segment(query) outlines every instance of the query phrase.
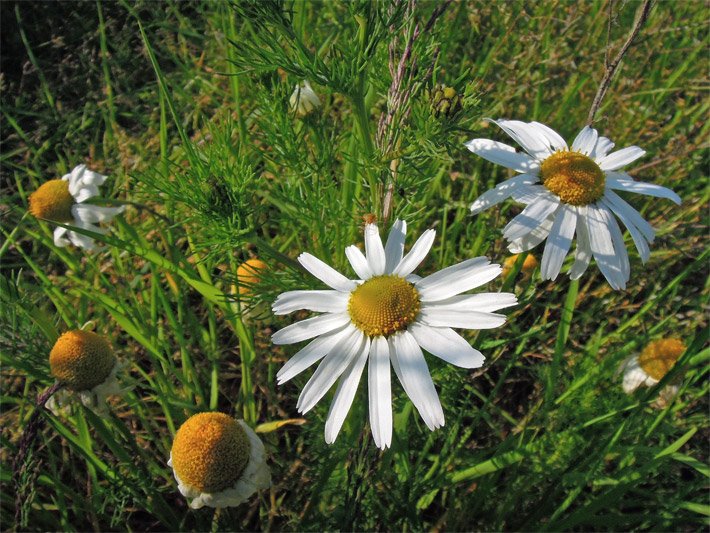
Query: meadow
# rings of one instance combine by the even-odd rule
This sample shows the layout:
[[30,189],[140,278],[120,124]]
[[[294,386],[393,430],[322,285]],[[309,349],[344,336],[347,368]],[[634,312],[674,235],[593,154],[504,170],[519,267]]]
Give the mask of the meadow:
[[[0,366],[0,527],[5,531],[425,531],[507,531],[706,530],[709,523],[708,322],[708,8],[700,1],[654,2],[622,59],[593,118],[593,127],[620,147],[640,146],[647,154],[626,168],[633,178],[673,189],[683,203],[636,194],[621,194],[657,231],[645,265],[626,231],[631,276],[624,289],[614,291],[594,261],[578,281],[569,279],[575,245],[555,281],[543,279],[540,267],[527,268],[527,254],[542,262],[542,244],[512,260],[502,229],[522,208],[511,199],[472,216],[470,203],[514,173],[467,150],[464,143],[479,137],[519,146],[486,117],[542,122],[571,142],[586,123],[606,69],[625,45],[645,5],[635,1],[446,2],[412,1],[61,2],[0,2],[1,39]],[[392,439],[385,451],[375,444],[368,414],[368,378],[364,373],[340,433],[331,445],[323,438],[335,386],[311,411],[301,415],[296,404],[316,365],[279,386],[276,374],[304,344],[278,345],[271,335],[313,313],[275,314],[271,306],[284,291],[325,288],[297,259],[309,252],[353,280],[345,247],[363,247],[367,223],[376,222],[384,239],[397,218],[409,225],[405,251],[430,227],[437,231],[431,250],[416,272],[423,277],[479,255],[507,267],[483,289],[517,296],[500,328],[457,330],[486,360],[480,368],[460,368],[425,354],[446,420],[432,432],[392,372]],[[190,509],[167,463],[177,429],[193,414],[215,410],[245,421],[264,443],[272,484],[236,507]],[[76,396],[64,411],[51,413],[38,398],[56,385],[48,357],[62,333],[80,328],[107,338],[120,362],[120,393],[111,396],[105,413],[84,407]],[[98,232],[79,228],[77,235],[96,239],[96,250],[56,245],[55,228],[77,228],[31,216],[29,198],[45,181],[60,178],[80,164],[108,177],[96,199],[103,206],[126,207]],[[656,339],[678,338],[686,348],[660,383],[626,394],[620,367]],[[308,80],[320,104],[298,112],[293,89]],[[239,266],[256,258],[264,267],[246,274]],[[676,395],[663,396],[667,385],[676,385]]]

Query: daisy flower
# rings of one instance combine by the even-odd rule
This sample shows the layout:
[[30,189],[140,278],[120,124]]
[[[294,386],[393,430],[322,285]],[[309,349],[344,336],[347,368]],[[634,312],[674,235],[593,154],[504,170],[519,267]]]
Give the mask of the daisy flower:
[[518,303],[512,293],[459,294],[489,282],[500,274],[502,268],[483,257],[473,258],[422,278],[412,273],[426,256],[434,241],[435,231],[431,229],[422,234],[407,254],[403,255],[406,230],[406,222],[396,220],[383,247],[376,224],[367,224],[365,228],[365,255],[355,246],[346,247],[345,253],[358,279],[351,280],[310,254],[302,253],[298,259],[305,269],[332,289],[291,291],[281,294],[273,305],[273,313],[280,316],[300,309],[325,313],[293,324],[275,333],[271,339],[276,345],[291,344],[315,338],[288,361],[277,374],[279,384],[283,384],[319,360],[323,360],[300,394],[297,407],[302,414],[310,411],[340,377],[325,425],[325,441],[334,443],[352,403],[364,368],[368,364],[369,416],[374,441],[382,450],[390,446],[392,437],[390,362],[404,389],[431,431],[444,425],[444,414],[421,348],[447,362],[465,368],[478,368],[484,363],[484,356],[451,328],[484,329],[500,327],[506,316],[492,312]]
[[[80,228],[104,234],[108,231],[95,224],[102,222],[108,222],[115,216],[124,210],[126,206],[114,207],[105,207],[83,202],[89,199],[99,195],[99,186],[106,180],[106,176],[97,173],[88,169],[83,164],[75,167],[70,174],[66,174],[60,179],[56,179],[45,182],[34,192],[29,196],[29,210],[32,215],[38,218],[67,224],[71,224]],[[54,242],[57,247],[64,247],[70,243],[76,246],[90,250],[94,248],[94,240],[90,237],[67,229],[63,227],[57,227],[54,232]]]
[[636,193],[668,199],[680,205],[680,197],[669,189],[653,184],[636,181],[621,169],[646,154],[641,148],[634,146],[611,152],[614,145],[608,138],[599,136],[595,129],[585,126],[569,148],[563,138],[550,128],[540,123],[508,120],[493,121],[516,141],[526,152],[516,152],[513,147],[488,139],[474,139],[465,144],[469,150],[489,161],[502,165],[519,173],[481,195],[471,206],[472,213],[478,213],[509,198],[526,205],[522,212],[506,225],[503,232],[512,253],[522,253],[547,240],[541,262],[542,279],[556,280],[576,232],[577,239],[574,263],[569,272],[571,279],[578,279],[586,270],[593,255],[601,272],[614,289],[624,289],[630,274],[629,260],[622,233],[615,216],[627,227],[644,264],[650,256],[649,244],[654,240],[654,228],[615,191]]
[[321,106],[320,100],[318,96],[312,88],[308,80],[306,80],[301,83],[297,84],[290,98],[290,102],[291,109],[295,112],[297,116],[303,118]]
[[[539,265],[538,261],[532,253],[530,253],[525,258],[521,267],[520,272],[526,276],[530,276]],[[505,259],[502,268],[502,274],[504,278],[512,271],[517,261],[520,254],[515,254]]]
[[266,452],[263,444],[254,431],[242,420],[238,421],[226,414],[215,412],[207,412],[193,415],[180,427],[174,439],[168,463],[171,466],[181,494],[188,499],[191,508],[198,509],[204,506],[219,508],[236,506],[245,501],[258,490],[265,489],[271,485],[270,470],[266,463]]
[[[620,369],[623,373],[623,389],[627,394],[631,394],[642,386],[651,387],[657,384],[669,372],[686,349],[684,343],[678,339],[668,338],[650,342],[640,354],[632,357],[623,362]],[[673,396],[678,392],[678,386],[673,384],[666,386],[662,394],[666,399]]]
[[100,414],[107,413],[106,397],[126,392],[119,385],[116,374],[123,367],[116,357],[110,344],[105,338],[92,332],[78,329],[68,331],[61,335],[50,352],[49,359],[51,374],[64,386],[47,401],[47,408],[57,415],[72,403],[72,396],[78,396],[82,404]]

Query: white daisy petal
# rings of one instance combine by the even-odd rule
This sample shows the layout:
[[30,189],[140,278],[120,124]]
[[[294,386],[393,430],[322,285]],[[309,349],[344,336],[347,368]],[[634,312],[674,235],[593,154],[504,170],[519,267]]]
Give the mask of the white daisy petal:
[[340,313],[346,312],[349,299],[349,294],[333,290],[298,290],[296,291],[289,291],[279,295],[272,306],[272,309],[275,315],[284,315],[297,310],[307,310],[317,312]]
[[385,247],[385,256],[386,260],[385,265],[385,273],[392,273],[402,259],[404,249],[407,225],[405,221],[397,219],[390,230]]
[[272,335],[272,343],[279,345],[297,343],[338,329],[350,322],[350,315],[347,313],[329,313],[300,321],[285,327]]
[[365,228],[364,235],[366,255],[369,267],[375,277],[381,275],[385,272],[385,265],[386,261],[384,248],[379,234],[378,227],[374,224],[367,224]]
[[548,216],[548,218],[537,227],[527,234],[510,242],[508,249],[511,253],[516,254],[522,253],[535,247],[548,237],[554,220],[554,216]]
[[580,152],[585,155],[590,155],[594,150],[596,146],[598,138],[598,131],[588,126],[585,126],[576,137],[572,145],[572,151]]
[[504,236],[508,241],[513,241],[522,237],[541,225],[544,221],[560,207],[560,200],[549,194],[548,196],[540,198],[534,203],[527,206],[523,211],[507,224],[503,231]]
[[366,280],[372,277],[373,275],[366,258],[357,246],[351,245],[346,248],[345,251],[346,256],[354,271],[361,280]]
[[81,203],[88,199],[99,195],[99,190],[97,186],[93,185],[83,186],[73,196],[77,203]]
[[593,159],[598,162],[599,160],[607,155],[615,145],[611,140],[605,137],[601,136],[597,139],[596,146],[589,155]]
[[507,199],[517,190],[527,185],[535,184],[539,179],[536,175],[523,174],[508,179],[500,183],[493,188],[485,192],[481,195],[471,204],[470,209],[472,214],[476,214],[493,206]]
[[600,202],[612,211],[618,217],[627,228],[634,242],[643,263],[646,263],[650,257],[650,248],[648,242],[644,236],[636,226],[631,221],[626,215],[625,210],[616,208],[613,203],[606,198],[602,198]]
[[505,315],[473,311],[461,311],[453,309],[439,309],[428,307],[420,310],[420,319],[423,324],[436,327],[452,327],[468,329],[490,329],[499,327],[505,323],[506,319]]
[[490,293],[481,293],[453,296],[444,300],[431,303],[423,303],[422,308],[435,310],[440,309],[448,309],[466,311],[493,312],[505,308],[517,305],[517,299],[515,295],[511,293]]
[[314,276],[332,288],[342,292],[349,292],[353,290],[357,287],[357,283],[347,278],[319,259],[308,253],[303,253],[299,255],[298,260],[303,266],[307,270]]
[[86,169],[86,165],[82,164],[74,167],[70,173],[63,176],[61,180],[69,182],[69,191],[72,196],[75,196],[79,191],[83,185],[82,177]]
[[555,131],[551,128],[541,123],[533,121],[529,124],[535,127],[538,131],[540,135],[544,137],[554,151],[568,151],[568,146],[565,140]]
[[655,230],[640,214],[640,213],[613,191],[608,188],[605,192],[604,198],[613,208],[614,212],[618,214],[621,213],[639,230],[649,243],[653,243],[655,236]]
[[637,356],[633,356],[632,358],[628,359],[625,365],[622,385],[623,389],[627,394],[631,394],[641,386],[652,386],[658,383],[658,381],[651,377],[643,370],[639,364]]
[[103,184],[106,180],[107,176],[98,173],[89,169],[85,169],[81,177],[82,183],[87,186],[99,186]]
[[541,276],[543,280],[555,280],[559,273],[565,258],[570,248],[577,224],[577,209],[573,206],[562,205],[557,212],[556,217],[551,229],[543,254],[541,264]]
[[541,185],[524,185],[515,189],[511,192],[510,197],[517,202],[522,203],[527,205],[533,203],[542,196],[549,195],[549,193],[545,187]]
[[512,120],[490,120],[500,127],[509,135],[524,149],[535,159],[542,160],[552,154],[547,136],[540,131],[537,127],[520,121]]
[[539,163],[527,154],[516,152],[514,148],[502,143],[487,139],[473,139],[464,144],[470,151],[489,161],[503,166],[521,173],[536,171],[539,169]]
[[408,330],[423,349],[448,363],[464,368],[478,368],[483,365],[485,358],[479,351],[470,346],[468,342],[452,329],[447,327],[431,327],[423,324],[415,323],[409,326]]
[[613,245],[620,263],[621,273],[624,281],[628,281],[630,274],[630,265],[628,255],[628,251],[625,245],[621,230],[616,220],[613,215],[612,211],[607,208],[601,201],[597,206],[598,209],[605,212],[606,217]]
[[586,270],[591,260],[592,254],[586,220],[587,206],[578,206],[577,238],[575,260],[569,272],[569,276],[573,280],[579,279]]
[[646,182],[642,182],[631,179],[625,179],[617,177],[617,173],[608,172],[606,180],[606,186],[611,189],[622,190],[628,192],[632,192],[649,196],[669,199],[678,205],[681,205],[681,199],[675,192],[668,188]]
[[619,169],[633,162],[642,157],[646,154],[646,151],[636,146],[630,146],[617,151],[598,159],[598,164],[603,171],[611,171]]
[[415,268],[421,263],[428,253],[433,243],[436,233],[432,228],[424,232],[415,243],[407,254],[403,258],[393,271],[393,274],[405,278],[412,273]]
[[349,324],[337,330],[325,335],[321,335],[299,351],[287,361],[277,374],[277,382],[280,385],[288,381],[327,355],[334,347],[356,331],[355,327]]
[[55,246],[60,247],[64,247],[69,246],[70,242],[65,236],[68,231],[66,228],[61,227],[57,227],[54,231],[53,236]]
[[426,362],[419,346],[413,336],[405,330],[389,337],[390,349],[390,355],[398,370],[398,375],[408,395],[414,404],[423,420],[430,430],[434,430],[444,425],[444,414]]
[[90,204],[74,204],[71,209],[73,217],[82,222],[90,223],[109,222],[117,215],[121,213],[125,210],[125,206],[115,207],[107,207]]
[[595,205],[591,204],[587,206],[587,228],[589,232],[590,243],[592,251],[600,270],[611,286],[617,290],[625,288],[626,282],[622,273],[621,261],[614,248],[607,217],[607,211],[598,209]]
[[384,450],[391,445],[392,435],[392,416],[390,362],[390,351],[389,344],[385,338],[380,336],[372,339],[368,368],[369,414],[371,429],[375,443],[379,448]]
[[69,230],[67,233],[67,235],[70,241],[74,246],[85,249],[90,251],[95,249],[95,242],[93,238],[83,234]]
[[417,282],[415,286],[419,292],[421,302],[433,302],[442,300],[482,285],[497,277],[501,271],[500,265],[493,264],[484,256],[467,260],[455,265],[448,267],[428,276]]

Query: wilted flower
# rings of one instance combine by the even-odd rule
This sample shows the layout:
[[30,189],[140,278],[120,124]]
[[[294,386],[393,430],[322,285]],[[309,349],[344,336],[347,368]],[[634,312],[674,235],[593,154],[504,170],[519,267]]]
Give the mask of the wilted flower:
[[[631,394],[641,386],[651,387],[655,385],[669,372],[687,348],[682,341],[672,338],[651,341],[639,355],[635,355],[625,360],[620,369],[623,373],[623,389],[627,394]],[[666,399],[673,396],[678,392],[678,385],[670,384],[661,392]]]
[[368,361],[369,414],[373,438],[377,446],[383,449],[391,445],[392,423],[390,364],[427,426],[432,430],[444,425],[444,414],[421,348],[451,364],[465,368],[481,367],[485,357],[451,328],[484,329],[500,327],[505,321],[506,317],[493,311],[517,304],[514,294],[500,293],[459,294],[489,282],[500,274],[501,268],[484,257],[470,259],[422,278],[412,273],[427,255],[434,241],[435,230],[427,230],[416,242],[407,255],[403,256],[407,223],[399,220],[394,223],[384,247],[376,225],[371,223],[365,226],[365,255],[355,246],[346,247],[345,253],[359,280],[350,280],[311,254],[302,253],[298,259],[305,269],[334,290],[312,290],[292,291],[281,294],[273,305],[274,314],[281,315],[302,309],[326,313],[287,326],[272,336],[274,344],[292,344],[317,337],[289,360],[276,375],[281,385],[319,360],[323,360],[302,391],[297,404],[300,413],[309,412],[340,377],[325,427],[326,443],[334,442],[352,404],[364,367]]
[[680,198],[671,190],[657,185],[636,181],[620,169],[644,155],[645,151],[635,145],[609,154],[614,145],[609,139],[599,136],[596,130],[587,126],[576,137],[570,150],[564,140],[555,131],[538,122],[527,123],[509,120],[493,121],[521,145],[527,153],[522,153],[505,144],[487,139],[474,139],[466,143],[467,148],[479,156],[520,173],[481,195],[470,207],[474,214],[510,198],[527,205],[504,229],[504,235],[510,243],[509,249],[513,254],[528,251],[547,239],[541,262],[542,279],[556,280],[576,232],[577,245],[574,263],[569,272],[571,279],[578,279],[586,270],[593,255],[601,272],[614,289],[624,289],[630,274],[629,261],[621,230],[614,215],[622,221],[629,231],[644,263],[650,256],[649,244],[654,240],[654,230],[637,211],[614,191],[632,192],[669,199],[680,205]]
[[262,442],[253,430],[242,420],[238,421],[226,414],[215,412],[208,412],[193,415],[180,427],[174,439],[168,465],[171,466],[181,494],[190,500],[189,504],[191,508],[196,509],[206,506],[219,508],[223,507],[236,506],[245,501],[258,490],[270,487],[270,470],[266,463],[266,453]]
[[[102,222],[108,222],[115,216],[124,210],[126,206],[112,207],[99,206],[83,202],[99,194],[99,185],[103,184],[107,177],[87,169],[83,164],[75,167],[70,174],[66,174],[60,179],[56,179],[45,182],[34,192],[29,196],[29,212],[36,217],[51,221],[74,225],[80,228],[104,234],[108,231],[95,224]],[[90,250],[94,248],[94,240],[90,237],[67,229],[63,227],[57,227],[54,232],[54,242],[56,246],[63,247],[71,243],[76,246]]]
[[319,97],[312,88],[309,82],[306,80],[297,85],[290,98],[290,103],[291,109],[295,112],[298,117],[304,117],[320,107],[321,103]]

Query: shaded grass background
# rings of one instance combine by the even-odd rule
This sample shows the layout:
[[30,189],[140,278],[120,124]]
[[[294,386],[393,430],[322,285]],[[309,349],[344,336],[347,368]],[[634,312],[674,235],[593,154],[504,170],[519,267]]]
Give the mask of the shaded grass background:
[[[256,254],[272,266],[255,293],[255,303],[269,302],[284,289],[318,285],[283,259],[308,250],[346,272],[344,245],[361,242],[360,218],[371,210],[367,174],[389,167],[389,162],[364,159],[351,101],[326,86],[314,84],[324,101],[324,113],[301,122],[288,115],[287,100],[298,78],[286,69],[241,72],[239,51],[257,22],[234,18],[227,4],[107,3],[57,4],[3,2],[2,9],[2,266],[0,347],[2,359],[2,528],[14,528],[15,494],[9,467],[35,395],[51,384],[46,357],[58,333],[91,320],[128,362],[133,391],[114,402],[111,417],[101,419],[84,409],[65,419],[48,416],[23,484],[20,529],[49,530],[309,529],[699,529],[707,527],[707,277],[707,40],[703,3],[658,3],[618,73],[598,115],[597,128],[621,147],[636,143],[649,153],[632,171],[636,178],[672,187],[685,200],[682,206],[634,195],[630,200],[659,231],[650,261],[644,267],[634,251],[628,291],[612,292],[594,267],[581,279],[571,324],[561,316],[570,280],[507,279],[521,301],[504,328],[467,337],[488,356],[485,368],[470,373],[427,358],[445,409],[446,428],[429,434],[397,384],[393,448],[381,455],[366,430],[366,386],[362,387],[341,435],[332,447],[322,441],[326,401],[296,424],[261,426],[273,469],[274,487],[211,523],[212,510],[188,511],[165,464],[175,429],[193,412],[216,408],[260,425],[297,418],[296,398],[309,373],[277,389],[274,374],[291,353],[270,345],[269,333],[295,320],[263,314],[243,325],[230,295],[237,264]],[[519,208],[511,203],[471,218],[466,207],[476,196],[507,176],[504,170],[471,155],[460,144],[474,135],[508,141],[479,120],[485,116],[541,120],[571,140],[583,123],[601,75],[607,38],[607,3],[454,3],[417,51],[424,57],[437,45],[436,81],[476,87],[476,94],[452,128],[432,120],[424,91],[414,99],[411,125],[405,128],[394,215],[408,218],[412,235],[436,226],[437,242],[421,270],[426,273],[482,253],[500,263],[508,255],[499,230]],[[81,162],[110,175],[108,196],[149,205],[168,221],[138,206],[117,221],[102,253],[54,248],[49,225],[24,217],[28,192]],[[627,398],[614,374],[620,362],[657,336],[679,336],[690,347],[674,374],[685,374],[680,397],[660,411],[650,407],[656,389]],[[348,59],[328,54],[335,47],[346,46],[357,25],[342,4],[294,2],[293,33],[332,64]],[[374,131],[388,85],[386,41],[369,62],[371,127]],[[624,42],[637,3],[614,6],[611,47]],[[422,4],[418,17],[425,18],[434,4]]]

